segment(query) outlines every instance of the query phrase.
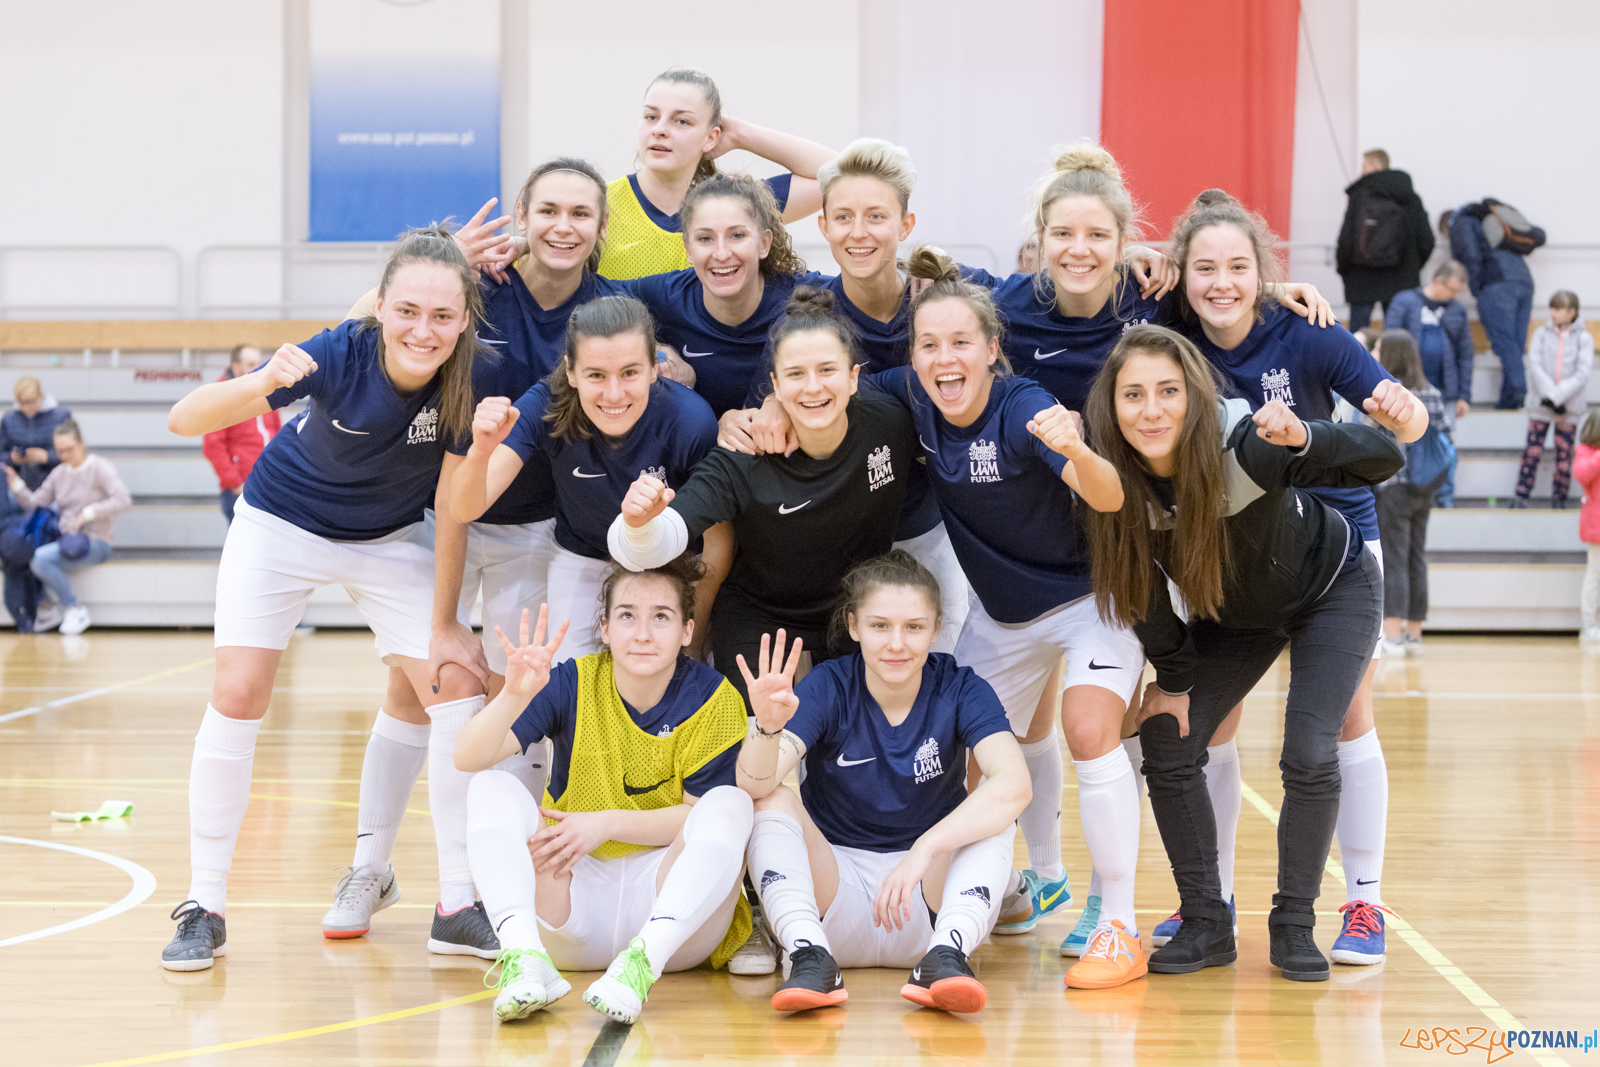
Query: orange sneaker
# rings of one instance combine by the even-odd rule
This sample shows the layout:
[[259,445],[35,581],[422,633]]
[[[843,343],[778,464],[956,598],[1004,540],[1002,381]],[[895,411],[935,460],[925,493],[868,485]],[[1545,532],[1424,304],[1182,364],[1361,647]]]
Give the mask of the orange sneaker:
[[1137,936],[1128,932],[1120,921],[1112,920],[1098,925],[1082,958],[1065,973],[1064,983],[1068,988],[1087,989],[1106,989],[1116,987],[1145,976],[1148,972],[1146,959]]

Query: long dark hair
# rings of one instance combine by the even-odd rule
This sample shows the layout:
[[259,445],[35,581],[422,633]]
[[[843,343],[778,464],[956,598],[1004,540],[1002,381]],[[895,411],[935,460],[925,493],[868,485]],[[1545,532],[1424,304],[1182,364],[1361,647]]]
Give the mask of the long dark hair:
[[1108,514],[1085,508],[1084,519],[1090,549],[1092,585],[1100,618],[1131,626],[1147,612],[1153,582],[1165,580],[1155,562],[1152,518],[1165,512],[1150,483],[1151,473],[1145,461],[1123,435],[1116,413],[1116,377],[1134,354],[1165,356],[1179,366],[1186,385],[1187,409],[1174,449],[1173,485],[1177,500],[1168,573],[1193,616],[1215,618],[1222,605],[1224,583],[1232,569],[1233,555],[1223,517],[1226,489],[1215,373],[1191,342],[1163,326],[1137,326],[1124,333],[1092,383],[1085,407],[1088,437],[1118,472],[1125,490],[1122,509]]
[[1193,240],[1202,231],[1212,226],[1231,225],[1244,235],[1251,244],[1257,268],[1258,286],[1252,311],[1256,322],[1262,321],[1267,304],[1276,300],[1269,291],[1273,285],[1282,281],[1280,264],[1274,254],[1277,238],[1263,217],[1247,208],[1233,196],[1220,189],[1209,189],[1198,194],[1183,217],[1176,223],[1172,235],[1173,255],[1180,269],[1180,280],[1174,291],[1180,315],[1185,322],[1197,317],[1187,298],[1188,258]]
[[1416,343],[1409,331],[1401,329],[1386,329],[1379,335],[1376,354],[1381,366],[1410,390],[1417,391],[1427,388],[1428,382],[1423,371]]
[[686,195],[680,210],[681,228],[685,236],[690,233],[694,214],[707,200],[718,198],[734,199],[744,204],[756,229],[770,234],[772,241],[768,254],[758,262],[760,273],[766,278],[803,273],[806,265],[793,248],[792,241],[773,193],[766,183],[747,175],[715,173],[709,177],[694,184]]
[[551,434],[569,442],[592,437],[595,428],[583,409],[578,391],[568,380],[569,369],[575,366],[579,342],[588,338],[609,338],[636,331],[641,335],[648,366],[655,362],[656,342],[653,319],[644,304],[634,297],[620,294],[600,297],[581,305],[569,315],[565,336],[565,354],[545,380],[552,398],[543,419],[551,425]]

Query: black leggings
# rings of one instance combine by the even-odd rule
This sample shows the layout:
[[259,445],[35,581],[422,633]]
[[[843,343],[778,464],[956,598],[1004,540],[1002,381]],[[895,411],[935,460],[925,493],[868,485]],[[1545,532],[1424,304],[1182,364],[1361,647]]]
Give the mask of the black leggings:
[[1189,697],[1189,736],[1181,739],[1177,720],[1168,714],[1147,719],[1141,730],[1145,774],[1154,813],[1179,888],[1182,915],[1227,921],[1227,904],[1221,899],[1215,819],[1204,776],[1208,744],[1218,725],[1266,673],[1286,644],[1290,648],[1291,674],[1280,765],[1285,793],[1278,827],[1279,873],[1274,905],[1288,912],[1312,914],[1336,825],[1341,783],[1336,749],[1346,713],[1367,667],[1381,624],[1381,580],[1375,559],[1366,550],[1347,563],[1324,595],[1279,629],[1266,630],[1229,629],[1204,619],[1190,624],[1200,664]]

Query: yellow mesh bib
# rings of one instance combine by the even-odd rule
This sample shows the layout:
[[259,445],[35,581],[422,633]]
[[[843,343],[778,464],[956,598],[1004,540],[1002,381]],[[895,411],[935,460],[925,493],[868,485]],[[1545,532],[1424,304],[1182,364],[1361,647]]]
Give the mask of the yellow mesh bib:
[[622,280],[689,268],[689,263],[681,234],[664,230],[653,221],[639,202],[628,179],[624,176],[609,183],[607,193],[609,214],[598,273],[607,278]]
[[[574,738],[564,792],[558,800],[545,791],[544,807],[565,812],[620,810],[649,811],[683,803],[683,780],[744,739],[748,728],[745,704],[731,684],[724,679],[708,701],[664,737],[647,733],[634,722],[616,689],[609,650],[576,659],[578,678]],[[749,936],[752,924],[749,905],[741,892],[729,931],[711,957],[712,966],[721,967]],[[598,859],[607,860],[655,847],[608,840],[589,854]]]

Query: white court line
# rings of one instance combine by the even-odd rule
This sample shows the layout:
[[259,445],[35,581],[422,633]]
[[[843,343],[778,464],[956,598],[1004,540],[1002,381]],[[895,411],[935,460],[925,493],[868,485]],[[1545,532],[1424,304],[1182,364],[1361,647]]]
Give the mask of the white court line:
[[[1403,940],[1501,1031],[1513,1031],[1527,1029],[1518,1019],[1440,952],[1413,927],[1397,914],[1390,911],[1392,924]],[[1254,808],[1276,827],[1279,821],[1279,812],[1248,784],[1241,781],[1242,795]],[[1534,1061],[1546,1067],[1568,1067],[1567,1061],[1557,1056],[1534,1054]],[[1330,856],[1326,862],[1326,869],[1341,885],[1345,880],[1344,868]]]
[[192,663],[160,671],[127,681],[88,690],[52,701],[0,715],[0,724],[34,715],[47,710],[69,705],[160,678],[179,673],[214,662],[214,656]]
[[157,885],[155,878],[146,868],[120,857],[67,844],[4,836],[0,836],[0,843],[27,845],[56,850],[87,857],[118,867],[133,878],[133,886],[121,900],[87,916],[59,925],[6,939],[0,941],[0,948],[46,937],[84,927],[111,918],[140,904],[152,895]]

